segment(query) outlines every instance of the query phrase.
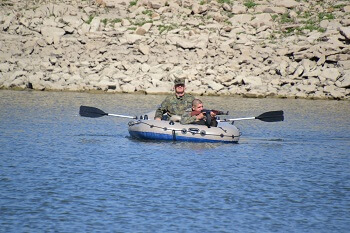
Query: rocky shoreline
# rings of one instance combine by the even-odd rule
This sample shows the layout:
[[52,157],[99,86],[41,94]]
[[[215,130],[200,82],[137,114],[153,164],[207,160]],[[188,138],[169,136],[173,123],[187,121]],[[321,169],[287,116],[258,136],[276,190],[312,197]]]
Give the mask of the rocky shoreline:
[[0,4],[0,89],[23,89],[69,91],[95,91],[132,93],[136,92],[156,94],[172,92],[173,80],[177,77],[185,77],[187,81],[187,91],[196,95],[237,95],[247,97],[271,97],[350,100],[350,2],[346,0],[341,1],[331,0],[320,1],[290,0],[145,0],[65,0],[61,1],[35,0],[30,1],[2,0]]

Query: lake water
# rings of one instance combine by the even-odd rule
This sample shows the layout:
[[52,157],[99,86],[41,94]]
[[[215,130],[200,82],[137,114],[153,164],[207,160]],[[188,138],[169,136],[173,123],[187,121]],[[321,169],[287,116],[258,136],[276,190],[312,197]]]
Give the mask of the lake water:
[[257,120],[235,122],[242,132],[239,144],[212,144],[177,142],[161,142],[139,141],[129,137],[127,126],[128,120],[114,117],[86,118],[78,116],[79,105],[84,105],[97,107],[109,113],[131,115],[140,115],[154,109],[166,96],[144,95],[9,91],[1,90],[0,98],[0,232],[7,232],[314,232],[349,232],[350,218],[350,103],[346,101],[299,100],[285,99],[248,99],[228,97],[202,97],[205,107],[228,111],[233,118],[256,116],[269,110],[285,110],[285,122],[268,123]]

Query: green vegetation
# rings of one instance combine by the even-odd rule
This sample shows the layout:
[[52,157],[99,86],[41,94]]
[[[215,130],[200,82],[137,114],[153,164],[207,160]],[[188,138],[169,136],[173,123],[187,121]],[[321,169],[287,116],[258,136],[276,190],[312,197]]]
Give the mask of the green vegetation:
[[344,4],[340,4],[338,5],[334,5],[333,8],[340,9],[338,8],[342,8],[348,5]]
[[95,16],[94,15],[90,15],[88,19],[88,20],[85,21],[85,23],[90,24]]
[[171,24],[169,25],[158,25],[158,29],[161,35],[163,32],[167,32],[173,30],[179,26],[175,24]]
[[312,15],[310,11],[307,11],[303,12],[299,11],[298,13],[297,11],[298,17],[303,18],[310,18]]
[[330,20],[335,19],[335,17],[332,13],[328,13],[322,12],[323,13],[319,13],[318,16],[318,17],[320,21],[326,19],[326,20]]
[[278,17],[278,15],[271,15],[272,20],[275,21],[276,21],[276,20]]
[[140,19],[140,20],[134,21],[132,22],[131,20],[129,21],[133,23],[131,24],[138,26],[142,26],[147,23],[153,23],[153,21],[152,20]]
[[226,20],[225,23],[231,26],[232,26],[232,22],[228,20]]
[[284,13],[286,14],[282,14],[280,18],[280,23],[284,24],[287,23],[292,23],[295,21],[291,18],[290,17],[288,13]]
[[152,11],[147,9],[147,10],[142,11],[142,14],[147,15],[151,17],[153,13]]
[[221,4],[228,3],[226,4],[231,4],[231,0],[218,0],[216,1]]
[[230,18],[232,18],[234,15],[234,13],[229,12],[225,12],[226,15]]
[[109,22],[113,24],[121,22],[122,20],[118,18],[116,18],[112,20]]
[[[291,17],[288,13],[280,15],[273,15],[271,16],[272,18],[275,22],[279,22],[281,25],[285,24],[289,25],[288,27],[282,26],[282,28],[285,28],[282,32],[282,34],[287,35],[285,36],[292,34],[302,35],[306,33],[308,32],[306,31],[316,31],[323,32],[326,30],[325,29],[319,26],[321,21],[327,19],[325,20],[330,20],[335,19],[335,15],[331,13],[321,12],[320,13],[312,11],[307,11],[301,12],[300,10],[297,14],[298,19],[295,19]],[[281,32],[276,31],[276,33],[281,33]],[[269,38],[272,39],[276,39],[274,38]]]
[[243,4],[248,8],[254,8],[257,4],[252,0],[248,0]]
[[130,7],[138,5],[137,4],[138,0],[133,0],[135,1],[131,1],[129,4]]
[[[108,23],[112,24],[113,28],[114,26],[114,24],[117,23],[121,22],[122,20],[118,18],[114,19],[108,19],[106,18],[100,21],[104,24],[105,27]],[[92,20],[93,16],[90,20],[90,17],[88,21],[86,21],[86,23],[90,24]]]
[[106,26],[108,22],[108,18],[107,20],[106,18],[102,20],[102,22],[104,25],[105,26]]

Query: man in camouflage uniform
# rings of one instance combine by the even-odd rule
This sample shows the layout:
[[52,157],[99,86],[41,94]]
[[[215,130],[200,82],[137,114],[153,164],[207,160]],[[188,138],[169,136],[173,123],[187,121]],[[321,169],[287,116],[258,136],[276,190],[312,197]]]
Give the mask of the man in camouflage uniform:
[[160,107],[156,110],[155,117],[156,120],[161,120],[163,116],[165,113],[170,117],[178,116],[178,120],[180,120],[181,115],[183,114],[186,109],[191,108],[192,104],[192,102],[195,98],[192,95],[185,93],[185,79],[183,78],[176,78],[174,82],[175,94],[169,96],[161,103]]
[[[207,112],[209,113],[203,112],[203,104],[201,100],[197,99],[194,99],[192,103],[192,107],[185,110],[185,111],[181,118],[180,123],[183,124],[191,124],[204,125],[217,127],[216,115],[213,111]],[[210,117],[210,121],[207,120],[208,117]]]

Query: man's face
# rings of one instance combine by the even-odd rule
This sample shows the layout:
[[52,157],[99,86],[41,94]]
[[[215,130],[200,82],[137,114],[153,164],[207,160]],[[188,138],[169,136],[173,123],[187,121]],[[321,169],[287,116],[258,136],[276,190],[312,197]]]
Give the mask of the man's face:
[[175,90],[176,94],[181,94],[179,95],[184,94],[185,87],[184,84],[179,84],[175,86]]
[[204,104],[200,103],[198,105],[193,107],[194,112],[195,111],[199,111],[200,113],[203,109],[203,105]]

